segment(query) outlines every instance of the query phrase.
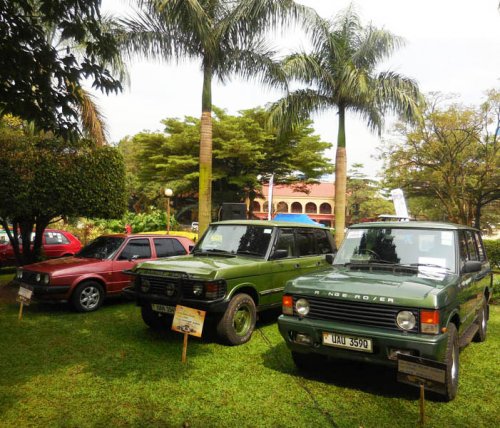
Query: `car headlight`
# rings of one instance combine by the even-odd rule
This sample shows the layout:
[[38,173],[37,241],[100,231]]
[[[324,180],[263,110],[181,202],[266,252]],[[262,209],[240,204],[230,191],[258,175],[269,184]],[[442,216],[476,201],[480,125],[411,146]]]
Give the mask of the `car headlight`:
[[148,292],[150,288],[150,284],[149,280],[145,279],[141,279],[140,282],[140,286],[141,290],[143,293],[147,293]]
[[42,278],[41,280],[44,285],[48,285],[50,281],[50,276],[47,274],[42,274]]
[[301,298],[297,300],[295,304],[295,308],[297,312],[300,316],[305,316],[309,313],[310,307],[309,303],[306,299],[302,298]]
[[23,275],[23,270],[21,269],[17,269],[16,274],[16,278],[19,280],[21,280]]
[[35,278],[36,280],[36,282],[40,282],[41,280],[42,275],[38,273]]
[[175,285],[172,283],[168,283],[165,288],[166,294],[166,295],[170,297],[174,295],[175,291]]
[[405,311],[400,311],[397,315],[396,321],[398,326],[399,327],[404,330],[411,330],[415,327],[416,323],[416,319],[414,315],[411,311],[409,311],[403,310]]
[[204,290],[203,284],[199,283],[201,284],[195,284],[193,287],[193,294],[196,296],[201,296],[203,293],[203,288]]

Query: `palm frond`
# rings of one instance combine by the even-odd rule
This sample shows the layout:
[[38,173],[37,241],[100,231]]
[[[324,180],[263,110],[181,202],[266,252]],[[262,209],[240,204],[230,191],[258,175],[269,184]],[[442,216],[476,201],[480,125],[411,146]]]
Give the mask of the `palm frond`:
[[95,141],[97,145],[102,146],[107,144],[107,132],[105,124],[105,119],[103,115],[95,101],[95,97],[87,91],[82,88],[78,89],[81,102],[79,108],[83,131],[87,137]]

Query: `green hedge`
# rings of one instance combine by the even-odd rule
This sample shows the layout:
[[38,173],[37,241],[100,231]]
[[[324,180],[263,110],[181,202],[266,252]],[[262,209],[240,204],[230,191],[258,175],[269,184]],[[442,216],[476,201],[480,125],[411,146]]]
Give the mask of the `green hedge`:
[[498,269],[500,268],[500,240],[484,240],[484,243],[486,250],[487,255],[490,262],[492,266]]

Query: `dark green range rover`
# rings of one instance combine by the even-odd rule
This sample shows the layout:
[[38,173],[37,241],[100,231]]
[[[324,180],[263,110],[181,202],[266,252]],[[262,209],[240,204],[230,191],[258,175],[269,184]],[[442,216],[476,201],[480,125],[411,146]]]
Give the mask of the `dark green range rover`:
[[170,324],[177,304],[207,311],[207,315],[216,319],[218,333],[228,344],[238,345],[250,340],[256,321],[256,312],[280,306],[284,287],[286,281],[311,272],[330,268],[325,256],[334,252],[333,236],[325,227],[284,222],[266,221],[233,220],[212,223],[189,255],[142,263],[131,272],[136,277],[133,286],[125,290],[126,295],[132,296],[140,307],[144,323],[153,328],[167,328]]
[[486,339],[489,302],[492,294],[492,274],[484,249],[479,231],[465,226],[442,223],[420,222],[381,222],[360,224],[350,227],[330,270],[299,277],[287,284],[283,298],[283,315],[278,319],[279,329],[287,344],[298,367],[304,369],[318,363],[319,356],[349,359],[396,366],[398,352],[446,363],[446,397],[449,401],[454,398],[458,389],[459,350],[473,340],[480,342]]

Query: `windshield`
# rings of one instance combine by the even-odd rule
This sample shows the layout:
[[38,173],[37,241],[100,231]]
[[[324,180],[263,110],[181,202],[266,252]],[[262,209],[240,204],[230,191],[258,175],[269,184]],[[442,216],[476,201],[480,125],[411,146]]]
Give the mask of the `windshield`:
[[203,253],[207,252],[225,254],[243,254],[260,257],[265,257],[272,235],[272,227],[249,225],[212,225],[197,246],[194,253]]
[[108,259],[112,258],[123,242],[125,238],[117,237],[99,237],[82,248],[80,252],[75,255],[78,257],[83,258],[87,258]]
[[343,243],[335,258],[334,264],[377,262],[417,266],[441,267],[451,271],[455,271],[455,254],[454,235],[453,231],[427,229],[367,228],[365,229],[353,229],[349,230]]

